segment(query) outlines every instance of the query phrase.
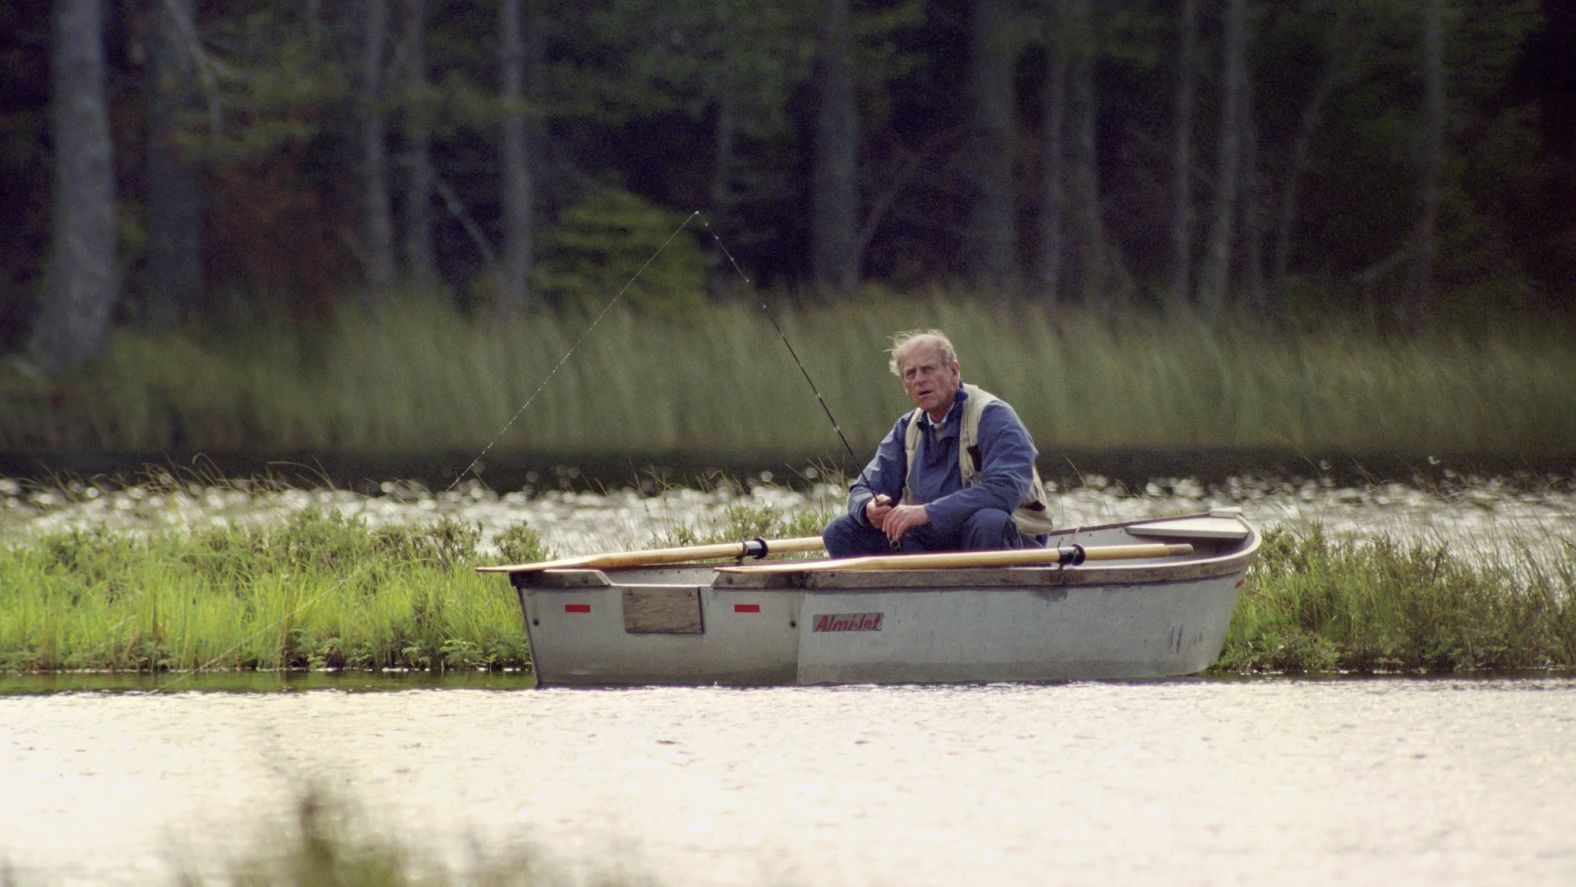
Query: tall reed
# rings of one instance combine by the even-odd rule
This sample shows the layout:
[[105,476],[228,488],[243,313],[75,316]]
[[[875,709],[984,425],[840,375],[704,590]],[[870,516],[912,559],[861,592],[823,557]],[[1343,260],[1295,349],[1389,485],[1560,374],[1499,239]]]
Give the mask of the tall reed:
[[[838,454],[842,446],[783,343],[751,297],[737,296],[695,313],[645,317],[615,308],[588,332],[588,319],[540,313],[505,322],[466,316],[437,301],[409,301],[372,320],[348,315],[314,327],[259,326],[230,334],[121,332],[104,364],[75,379],[46,381],[0,370],[0,449],[86,448],[123,451],[476,450],[494,441],[505,450],[616,455],[682,452],[699,455],[804,456]],[[859,454],[871,447],[905,406],[899,385],[886,375],[883,349],[892,331],[941,326],[958,344],[965,377],[1012,401],[1047,454],[1059,448],[1287,447],[1310,451],[1566,456],[1576,443],[1576,336],[1555,328],[1433,329],[1403,340],[1349,319],[1266,328],[1244,316],[1213,320],[1186,312],[1144,314],[1115,322],[1092,313],[937,294],[921,298],[877,297],[830,306],[802,307],[781,296],[772,311]]]

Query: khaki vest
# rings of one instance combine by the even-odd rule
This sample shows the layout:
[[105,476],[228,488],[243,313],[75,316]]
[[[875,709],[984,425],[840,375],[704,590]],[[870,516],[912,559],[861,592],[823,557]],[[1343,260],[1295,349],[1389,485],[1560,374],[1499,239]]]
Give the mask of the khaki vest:
[[[982,457],[978,442],[980,418],[985,408],[999,398],[971,384],[961,386],[967,392],[962,413],[959,447],[959,467],[962,487],[971,487],[977,480],[981,469]],[[1036,468],[1033,468],[1030,488],[1012,515],[1020,532],[1031,536],[1049,533],[1054,529],[1048,506],[1048,499]],[[917,407],[910,416],[905,435],[906,470],[902,504],[912,504],[912,496],[907,479],[911,473],[921,432],[919,419],[923,411]]]

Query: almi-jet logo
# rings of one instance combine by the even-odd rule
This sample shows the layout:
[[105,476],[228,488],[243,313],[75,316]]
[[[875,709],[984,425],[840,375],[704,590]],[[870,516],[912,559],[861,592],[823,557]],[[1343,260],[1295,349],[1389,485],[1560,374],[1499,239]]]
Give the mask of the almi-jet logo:
[[872,613],[842,614],[826,614],[817,616],[813,624],[813,632],[874,631],[881,631],[883,613]]

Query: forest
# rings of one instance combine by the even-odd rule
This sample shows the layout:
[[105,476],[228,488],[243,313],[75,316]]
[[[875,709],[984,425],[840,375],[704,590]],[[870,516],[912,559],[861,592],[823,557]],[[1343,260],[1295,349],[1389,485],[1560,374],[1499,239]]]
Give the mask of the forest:
[[[0,182],[10,223],[0,228],[0,386],[21,414],[83,397],[48,380],[111,374],[117,340],[239,348],[236,331],[386,318],[413,299],[511,330],[590,315],[616,297],[639,318],[696,317],[743,286],[800,311],[919,298],[1101,319],[1111,325],[1170,311],[1276,331],[1321,317],[1363,318],[1376,335],[1414,342],[1431,330],[1569,326],[1576,246],[1576,12],[1557,0],[1112,0],[589,0],[238,0],[60,0],[0,8],[6,86],[0,104]],[[48,446],[50,441],[9,434],[8,446]]]

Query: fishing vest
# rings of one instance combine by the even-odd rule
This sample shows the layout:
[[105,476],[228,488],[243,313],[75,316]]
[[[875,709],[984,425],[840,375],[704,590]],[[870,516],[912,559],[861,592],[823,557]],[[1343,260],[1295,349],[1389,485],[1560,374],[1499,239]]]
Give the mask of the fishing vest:
[[[962,413],[959,446],[959,466],[961,483],[964,488],[971,487],[978,479],[982,465],[982,454],[978,441],[980,420],[986,406],[1000,399],[972,384],[963,384],[962,388],[966,393]],[[1012,515],[1020,532],[1031,536],[1049,533],[1054,529],[1048,506],[1048,499],[1036,468],[1031,466],[1032,477],[1030,487]],[[905,479],[901,504],[912,504],[912,496],[907,479],[911,475],[920,435],[920,420],[923,410],[917,407],[910,416],[905,435]]]

